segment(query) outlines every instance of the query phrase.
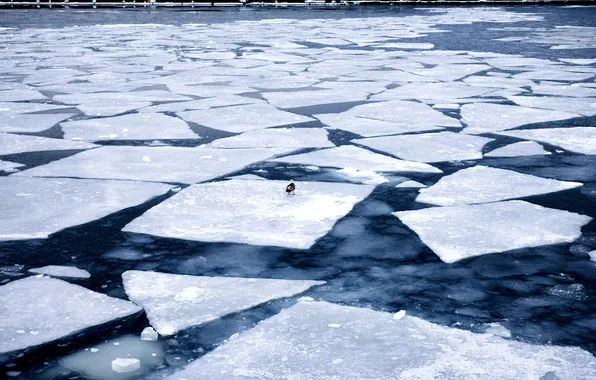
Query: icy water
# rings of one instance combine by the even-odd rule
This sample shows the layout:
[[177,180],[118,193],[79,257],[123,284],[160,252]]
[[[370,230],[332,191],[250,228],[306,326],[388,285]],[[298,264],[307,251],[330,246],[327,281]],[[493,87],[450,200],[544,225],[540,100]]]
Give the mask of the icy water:
[[[321,285],[271,296],[268,302],[231,310],[207,322],[190,324],[151,343],[135,338],[151,323],[143,312],[77,327],[80,332],[0,354],[1,371],[7,376],[26,379],[131,378],[164,378],[211,352],[236,333],[249,331],[259,322],[287,310],[303,296],[332,303],[394,313],[400,311],[457,330],[488,332],[536,345],[575,346],[596,355],[596,198],[596,7],[519,6],[507,8],[462,7],[450,8],[381,7],[328,10],[289,9],[131,10],[0,10],[0,113],[0,161],[18,166],[0,173],[0,285],[28,277],[29,269],[52,265],[75,266],[91,273],[89,278],[62,279],[110,297],[129,300],[121,274],[131,270],[202,276],[326,281]],[[109,365],[114,358],[141,357],[142,369],[117,374]],[[544,369],[536,379],[589,378],[591,361],[583,375]],[[44,289],[35,298],[21,302],[29,320],[44,306]],[[438,378],[491,378],[464,371],[439,373]],[[489,152],[523,141],[531,141],[498,158]],[[288,197],[282,191],[291,178],[298,184],[297,195]],[[53,321],[23,323],[23,331],[39,325],[52,330]],[[69,307],[91,308],[86,299],[69,300]],[[399,187],[409,179],[431,189]],[[417,212],[429,209],[447,212],[433,218]],[[242,298],[243,287],[233,288],[228,298]],[[285,202],[295,202],[293,213],[284,214]],[[362,355],[375,355],[374,347],[363,345]],[[518,374],[495,374],[496,378],[525,378]],[[292,128],[277,135],[263,128]],[[2,292],[0,310],[10,304]],[[39,104],[58,106],[46,109],[34,108]],[[480,166],[507,171],[475,170]],[[249,176],[226,184],[230,177]],[[269,194],[279,188],[280,199]]]

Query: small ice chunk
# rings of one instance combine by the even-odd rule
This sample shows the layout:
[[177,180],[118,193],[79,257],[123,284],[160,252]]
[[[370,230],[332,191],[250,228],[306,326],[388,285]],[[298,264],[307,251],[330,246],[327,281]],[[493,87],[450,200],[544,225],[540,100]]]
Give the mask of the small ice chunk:
[[228,179],[241,180],[266,180],[266,179],[257,175],[251,174],[245,174],[243,175],[231,177]]
[[434,48],[434,44],[430,43],[383,43],[385,44],[374,45],[375,49],[378,48],[382,48],[403,49],[416,49],[425,50],[432,49]]
[[590,258],[590,260],[596,262],[596,250],[594,250],[588,253],[588,254]]
[[409,180],[404,182],[403,182],[395,186],[397,188],[424,188],[427,186],[419,182],[411,180]]
[[90,278],[91,276],[89,272],[75,267],[67,266],[49,265],[44,267],[28,269],[32,273],[43,274],[56,277],[79,278]]
[[499,132],[498,134],[524,139],[537,141],[561,147],[570,151],[590,155],[596,155],[596,127],[571,127],[567,128],[553,128],[537,129],[519,130],[503,132]]
[[112,370],[118,373],[123,373],[137,371],[140,367],[140,360],[133,358],[116,358],[111,362],[112,366]]
[[525,141],[511,144],[500,148],[495,149],[485,154],[484,153],[484,157],[517,157],[522,156],[545,155],[550,155],[551,153],[547,151],[539,144],[533,141]]
[[432,108],[436,109],[449,110],[458,110],[460,109],[460,105],[456,103],[437,103],[432,106]]
[[171,335],[191,326],[200,325],[228,314],[239,312],[277,298],[289,297],[305,291],[311,287],[326,283],[322,281],[260,279],[225,277],[209,277],[138,271],[126,271],[122,276],[125,290],[130,299],[144,308],[150,322],[160,335]]
[[511,338],[512,335],[510,331],[499,323],[490,323],[484,332],[488,333],[505,338]]
[[392,213],[417,234],[421,240],[445,262],[450,263],[463,259],[480,255],[530,247],[572,242],[581,235],[581,227],[591,221],[590,217],[560,210],[546,208],[523,201],[504,201],[504,202],[446,207],[437,207]]
[[367,170],[360,170],[349,167],[336,171],[339,173],[350,179],[364,184],[376,185],[390,181],[385,177],[380,175],[373,171]]
[[377,150],[386,152],[403,159],[428,163],[461,160],[470,160],[482,158],[482,149],[485,144],[493,140],[489,138],[466,135],[462,133],[446,132],[434,133],[380,137],[354,140],[357,143]]
[[70,150],[87,149],[97,147],[97,145],[85,142],[71,141],[66,140],[24,135],[19,135],[7,133],[0,133],[0,155],[5,155],[29,152],[33,152],[55,150]]
[[[288,182],[283,181],[243,180],[230,180],[194,185],[189,187],[151,209],[124,227],[124,231],[141,233],[181,239],[216,242],[230,242],[307,249],[330,230],[339,218],[344,216],[359,202],[368,196],[374,186],[336,183],[302,182],[297,184],[296,194],[288,197],[284,190]],[[251,194],[249,203],[245,194]]]
[[239,135],[220,139],[206,145],[207,147],[220,148],[296,148],[294,149],[305,148],[334,147],[335,145],[328,140],[328,132],[320,128],[275,128],[271,129],[265,129],[245,132]]
[[158,335],[156,331],[151,327],[147,327],[142,331],[141,335],[141,339],[144,340],[151,341],[155,341],[158,339]]
[[420,193],[416,199],[417,202],[446,206],[492,202],[555,192],[581,187],[583,183],[573,182],[567,182],[544,178],[504,169],[495,168],[478,165],[473,167],[463,169],[442,178],[435,184],[428,188],[420,190]]
[[394,314],[393,319],[396,320],[400,320],[406,315],[406,311],[405,310],[401,310]]
[[[17,168],[25,166],[25,165],[8,161],[4,161],[0,160],[0,171],[8,172],[9,173],[18,171],[18,169]],[[2,149],[1,146],[0,149]]]

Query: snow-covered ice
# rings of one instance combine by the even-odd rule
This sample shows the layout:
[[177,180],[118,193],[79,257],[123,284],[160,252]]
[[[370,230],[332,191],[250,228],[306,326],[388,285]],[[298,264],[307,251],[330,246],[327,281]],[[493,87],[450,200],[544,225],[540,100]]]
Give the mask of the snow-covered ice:
[[160,335],[171,335],[189,327],[203,324],[229,314],[236,313],[278,298],[290,297],[296,294],[301,293],[313,286],[324,284],[324,281],[288,280],[249,278],[194,276],[142,271],[126,271],[122,276],[125,290],[130,299],[135,303],[143,307],[151,324]]
[[596,359],[588,352],[576,347],[542,346],[506,339],[490,334],[480,334],[435,324],[407,315],[397,319],[390,313],[323,302],[299,302],[299,303],[260,323],[255,327],[238,335],[168,378],[169,380],[228,379],[232,378],[253,379],[350,379],[354,378],[382,380],[397,379],[480,379],[491,380],[544,379],[551,374],[562,380],[588,379],[596,376]]
[[106,146],[100,148],[87,151],[41,166],[17,174],[23,176],[68,177],[118,179],[142,181],[193,183],[212,179],[241,169],[250,164],[267,159],[279,153],[293,149],[278,150],[269,148],[257,149],[230,149],[170,147],[152,147]]
[[39,112],[44,111],[54,111],[70,107],[71,106],[63,106],[50,104],[40,103],[22,103],[4,102],[0,102],[0,112],[5,116],[12,116],[27,113]]
[[146,327],[141,333],[141,340],[150,341],[154,341],[158,340],[158,335],[156,331],[151,327]]
[[529,124],[543,122],[563,120],[578,117],[580,115],[561,111],[548,110],[501,104],[477,103],[462,106],[461,111],[462,121],[467,125],[463,132],[471,134],[479,134],[506,130]]
[[423,188],[427,187],[427,186],[419,182],[411,180],[407,180],[409,181],[405,181],[395,186],[397,188]]
[[39,274],[43,274],[55,277],[74,278],[87,278],[92,277],[88,271],[71,266],[48,265],[43,267],[29,269],[29,272]]
[[439,169],[424,163],[401,160],[375,153],[362,148],[350,145],[344,145],[339,147],[327,149],[323,149],[307,153],[283,157],[272,160],[278,162],[283,162],[342,168],[348,167],[360,170],[364,170],[386,172],[412,172],[435,173],[442,173]]
[[239,180],[230,180],[221,182],[200,184],[189,187],[153,208],[124,227],[124,231],[191,240],[218,242],[230,242],[307,249],[330,230],[338,219],[347,214],[355,204],[367,197],[373,191],[374,186],[337,183],[297,182],[296,194],[288,196],[284,192],[287,181]]
[[280,108],[292,108],[312,106],[327,104],[338,103],[362,101],[366,100],[368,96],[367,92],[340,91],[330,90],[314,90],[312,91],[286,92],[267,92],[262,94],[263,96],[270,104]]
[[65,120],[75,115],[71,113],[53,113],[51,114],[28,114],[8,115],[0,114],[0,132],[24,132],[31,133],[44,131]]
[[537,141],[561,147],[570,151],[590,155],[596,155],[596,127],[572,127],[568,128],[553,128],[539,129],[519,130],[503,132],[499,132],[498,134],[524,139]]
[[515,143],[498,148],[483,155],[486,157],[515,157],[522,156],[545,155],[550,155],[551,153],[547,151],[539,144],[533,141],[523,141],[521,142]]
[[590,260],[596,262],[596,250],[589,252],[589,254]]
[[85,114],[91,116],[112,116],[135,110],[145,107],[151,106],[152,102],[130,101],[125,101],[105,99],[97,99],[91,102],[79,104],[75,107]]
[[66,139],[99,140],[132,140],[167,139],[195,139],[200,138],[190,128],[187,123],[178,118],[157,113],[153,114],[145,113],[140,114],[131,114],[120,116],[82,120],[60,123]]
[[211,128],[235,133],[239,133],[257,129],[296,124],[312,121],[312,118],[280,110],[270,105],[264,104],[250,104],[244,105],[214,108],[203,110],[181,112],[177,113],[178,116],[187,121],[191,122]]
[[450,82],[446,83],[409,83],[382,93],[371,97],[371,100],[388,100],[390,101],[398,99],[415,100],[417,99],[432,103],[450,103],[469,102],[470,98],[474,98],[495,91],[495,88],[488,87],[472,86],[459,82]]
[[596,98],[569,98],[565,97],[535,96],[509,96],[508,99],[521,106],[569,112],[580,115],[587,116],[592,116],[596,115]]
[[302,148],[314,148],[331,147],[336,146],[328,140],[328,132],[320,128],[272,128],[245,132],[239,135],[226,138],[219,139],[207,145],[208,147],[219,148],[293,148],[297,149]]
[[352,182],[367,184],[372,185],[376,185],[390,181],[387,178],[373,171],[367,170],[360,170],[350,167],[346,167],[342,169],[337,171],[337,173],[343,176],[348,180]]
[[[0,224],[0,241],[45,238],[51,234],[66,228],[95,220],[126,208],[138,205],[150,199],[165,193],[170,189],[169,185],[118,181],[67,179],[33,178],[17,177],[13,176],[7,177],[0,177],[0,214],[7,220],[12,222]],[[70,209],[74,212],[63,212]]]
[[446,132],[435,133],[391,136],[361,139],[354,140],[355,143],[369,147],[373,149],[389,153],[402,159],[429,163],[459,160],[472,160],[482,158],[482,149],[484,145],[493,140],[489,138],[466,135],[462,133]]
[[53,100],[59,102],[70,105],[89,104],[94,104],[96,101],[99,104],[103,104],[107,101],[120,102],[124,103],[133,102],[156,102],[181,101],[193,100],[186,96],[175,94],[168,91],[156,90],[151,90],[149,91],[112,92],[100,92],[75,94],[57,95],[53,97]]
[[0,171],[9,172],[14,172],[19,170],[17,168],[24,166],[23,164],[15,163],[13,162],[0,160]]
[[567,182],[538,177],[509,170],[489,167],[479,165],[464,169],[442,178],[435,184],[428,188],[420,190],[420,193],[416,199],[417,202],[446,206],[492,202],[560,191],[580,187],[583,183],[573,182]]
[[123,373],[132,372],[140,369],[141,364],[139,360],[135,358],[116,358],[111,362],[112,370],[118,373]]
[[47,138],[34,136],[20,135],[5,133],[0,133],[0,155],[6,155],[19,153],[45,151],[52,150],[72,150],[87,149],[97,147],[97,145],[91,143],[79,141],[71,141],[60,139]]
[[550,209],[523,201],[514,200],[494,203],[445,207],[437,207],[394,213],[403,223],[416,232],[422,241],[446,263],[452,263],[459,260],[480,255],[530,247],[572,242],[581,235],[581,227],[591,221],[590,217],[556,209]]
[[10,282],[0,287],[0,353],[5,353],[43,344],[65,337],[88,328],[122,318],[136,313],[141,310],[138,306],[127,301],[107,296],[57,279],[46,277],[30,277]]

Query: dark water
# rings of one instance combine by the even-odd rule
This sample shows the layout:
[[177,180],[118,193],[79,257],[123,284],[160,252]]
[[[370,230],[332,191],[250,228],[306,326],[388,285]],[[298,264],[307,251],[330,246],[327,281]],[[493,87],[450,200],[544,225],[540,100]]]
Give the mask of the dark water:
[[[18,270],[0,269],[0,282],[23,277],[29,268],[47,265],[73,265],[91,272],[92,278],[73,282],[114,297],[125,298],[120,275],[127,270],[133,269],[197,275],[326,280],[327,284],[306,293],[316,299],[389,311],[407,309],[409,313],[437,323],[482,332],[486,323],[499,322],[513,333],[513,338],[534,343],[579,346],[596,354],[596,263],[589,261],[588,252],[596,249],[596,220],[583,227],[581,237],[575,243],[518,250],[476,257],[449,264],[443,263],[416,235],[389,212],[429,207],[415,202],[416,189],[397,189],[387,184],[378,186],[369,198],[359,204],[309,250],[303,250],[220,243],[204,243],[146,236],[120,232],[122,227],[173,193],[93,222],[61,231],[47,239],[0,243],[0,267],[24,266]],[[58,28],[67,26],[118,23],[161,23],[179,25],[187,23],[221,23],[240,20],[333,18],[423,15],[425,11],[409,6],[381,8],[359,7],[330,11],[302,9],[219,9],[215,12],[166,10],[36,10],[0,11],[0,26],[20,28]],[[596,58],[595,49],[549,50],[549,46],[528,42],[505,43],[493,39],[521,35],[526,32],[490,30],[510,26],[535,26],[551,28],[557,25],[596,26],[596,7],[517,6],[504,9],[515,12],[541,13],[546,17],[544,22],[506,24],[476,23],[469,25],[441,25],[440,29],[449,29],[451,33],[435,33],[414,41],[435,43],[435,49],[482,51],[515,54],[538,58]],[[523,198],[546,207],[569,210],[596,218],[596,157],[558,151],[556,147],[545,145],[551,156],[483,159],[482,164],[556,179],[585,182],[585,187],[552,194]],[[162,342],[166,355],[165,368],[174,368],[187,360],[197,358],[233,334],[247,328],[295,301],[280,300],[197,327],[188,329]],[[23,371],[25,378],[80,378],[77,374],[55,366],[57,357],[67,352],[128,333],[139,333],[149,322],[141,315],[119,324],[89,332],[84,339],[66,343],[61,347],[51,346],[5,362],[4,370]],[[263,163],[250,166],[237,175],[264,169],[259,175],[269,179],[338,180],[330,171],[310,172],[299,166]],[[73,151],[17,154],[0,158],[34,167],[77,153]],[[535,125],[539,127],[596,125],[596,117]],[[437,164],[446,175],[478,163],[474,160]],[[200,134],[207,140],[180,142],[184,147],[229,135],[203,129]],[[359,136],[337,130],[329,137],[340,146]],[[519,140],[487,134],[496,141],[485,146],[485,152]],[[428,185],[434,184],[442,175],[417,174],[407,176]],[[337,108],[311,107],[295,111],[308,115],[324,112],[338,112]],[[582,284],[584,292],[573,292],[571,284]],[[562,296],[551,295],[553,287],[565,290]],[[142,142],[129,141],[118,144],[136,145]]]

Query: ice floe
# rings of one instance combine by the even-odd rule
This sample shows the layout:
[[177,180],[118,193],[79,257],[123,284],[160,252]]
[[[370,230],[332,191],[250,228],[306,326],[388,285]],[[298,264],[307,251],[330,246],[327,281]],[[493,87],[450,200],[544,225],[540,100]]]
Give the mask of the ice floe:
[[215,108],[205,110],[189,111],[176,113],[178,116],[187,121],[215,129],[238,133],[257,129],[303,123],[314,120],[311,118],[284,111],[279,110],[275,107],[265,104],[250,104],[243,105]]
[[0,155],[5,155],[29,152],[33,152],[53,150],[74,150],[87,149],[97,147],[97,145],[91,143],[79,141],[73,141],[24,135],[20,135],[5,133],[0,133]]
[[[7,177],[0,177],[0,215],[12,222],[0,224],[0,241],[45,238],[49,235],[65,228],[89,222],[103,217],[126,208],[138,205],[152,198],[165,193],[171,188],[167,185],[121,181],[33,178],[17,177],[13,176]],[[64,212],[70,209],[74,212]]]
[[25,113],[41,112],[46,111],[53,111],[65,109],[66,108],[71,108],[67,106],[60,106],[51,104],[39,103],[20,103],[4,102],[0,102],[0,112],[5,116],[10,115],[12,116]]
[[514,200],[494,203],[445,207],[436,207],[419,210],[398,212],[394,213],[401,221],[417,233],[421,240],[446,263],[452,263],[459,260],[480,255],[530,247],[572,242],[581,235],[581,227],[591,221],[590,217],[560,210],[546,208],[523,201]]
[[416,198],[417,202],[427,203],[437,205],[448,206],[492,202],[566,190],[582,186],[582,183],[561,181],[524,174],[509,170],[489,167],[479,165],[463,169],[442,178],[434,185],[426,189],[420,190],[420,195]]
[[338,219],[347,214],[355,204],[368,197],[374,186],[337,183],[302,182],[297,184],[296,194],[288,196],[284,191],[287,181],[240,180],[230,180],[221,182],[200,184],[189,187],[153,208],[124,227],[124,231],[141,233],[166,237],[192,240],[216,242],[231,242],[307,249],[330,230]]
[[42,267],[29,269],[29,272],[39,274],[43,274],[55,277],[74,278],[87,278],[91,277],[90,273],[85,270],[70,266],[49,265]]
[[102,140],[131,140],[154,139],[195,139],[200,138],[190,128],[187,123],[178,118],[157,113],[153,114],[145,113],[140,114],[130,114],[121,116],[82,120],[61,123],[65,139]]
[[58,102],[71,105],[88,104],[94,104],[96,101],[99,104],[105,104],[105,102],[120,102],[124,103],[131,102],[160,102],[193,100],[186,96],[175,94],[167,91],[157,90],[151,90],[149,91],[112,92],[106,92],[84,93],[77,94],[55,95],[52,99]]
[[126,101],[103,99],[98,99],[91,102],[79,104],[75,107],[87,115],[92,116],[112,116],[139,109],[140,108],[151,106],[151,102],[131,101]]
[[485,144],[494,140],[483,137],[472,136],[460,133],[446,132],[379,137],[372,138],[353,140],[358,144],[366,146],[376,150],[383,151],[403,159],[422,162],[439,162],[461,160],[470,160],[482,158],[482,149]]
[[397,188],[424,188],[428,186],[416,181],[408,180],[409,181],[405,181],[395,186]]
[[517,106],[499,104],[479,103],[462,105],[461,111],[462,121],[467,125],[463,132],[471,134],[479,134],[506,130],[529,124],[552,121],[562,120],[579,117],[579,115],[561,111],[546,110]]
[[413,100],[420,100],[431,103],[450,103],[469,102],[473,98],[495,91],[495,88],[489,87],[472,86],[459,82],[450,82],[448,83],[409,83],[373,96],[370,100],[394,100],[398,99]]
[[292,108],[312,106],[336,103],[363,101],[367,99],[368,93],[366,92],[355,92],[326,90],[315,90],[311,91],[287,92],[267,92],[262,94],[265,99],[271,104],[280,108]]
[[[542,346],[506,339],[490,334],[480,334],[435,324],[407,315],[397,318],[390,313],[320,302],[307,302],[303,301],[260,323],[255,327],[238,335],[168,378],[170,380],[227,379],[236,377],[244,379],[287,379],[291,378],[320,379],[347,379],[351,378],[384,380],[395,379],[462,379],[515,380],[521,378],[545,378],[551,374],[562,380],[596,377],[596,359],[588,352],[576,347]],[[488,353],[479,355],[479,350]]]
[[28,114],[8,115],[0,114],[0,132],[29,132],[27,133],[40,132],[46,130],[61,122],[75,115],[71,113],[53,113],[49,114]]
[[442,171],[430,165],[424,163],[401,160],[375,153],[365,149],[350,145],[344,145],[339,147],[327,149],[323,149],[298,155],[286,156],[272,160],[278,162],[283,162],[342,168],[348,167],[360,170],[364,170],[386,172],[412,172],[441,173]]
[[17,168],[25,166],[23,164],[0,160],[0,171],[8,172],[9,173],[14,172],[19,170]]
[[10,90],[0,91],[0,102],[8,102],[12,101],[15,102],[20,101],[39,100],[43,100],[48,99],[38,91],[27,89],[16,89],[14,90]]
[[596,115],[596,98],[578,98],[558,97],[540,96],[542,97],[531,96],[508,96],[507,98],[520,106],[538,108],[563,111],[585,116],[592,116]]
[[590,155],[596,155],[596,127],[573,127],[569,128],[557,128],[535,129],[500,132],[498,134],[524,139],[537,141],[561,147],[570,151]]
[[515,157],[522,156],[545,155],[550,155],[551,153],[547,151],[539,144],[533,141],[524,141],[520,142],[511,144],[493,150],[485,154],[484,153],[484,157]]
[[328,131],[318,128],[272,128],[245,132],[239,135],[226,138],[219,139],[205,146],[216,148],[296,148],[314,148],[331,147],[336,146],[328,140]]
[[0,287],[0,354],[20,350],[50,342],[70,335],[88,328],[122,318],[136,313],[141,310],[138,306],[126,301],[101,294],[60,280],[47,277],[30,277],[14,281]]
[[141,147],[119,146],[106,146],[100,148],[87,151],[41,166],[24,171],[17,174],[25,176],[58,177],[96,178],[167,182],[190,183],[209,180],[241,169],[250,164],[270,158],[277,154],[293,150],[294,149],[229,149],[170,147]]
[[301,293],[313,286],[324,284],[324,281],[290,280],[247,278],[194,276],[142,271],[128,271],[122,274],[125,291],[130,299],[137,304],[143,307],[151,324],[160,335],[171,335],[189,327],[203,324],[229,314],[236,313],[278,298],[290,297],[296,294]]

